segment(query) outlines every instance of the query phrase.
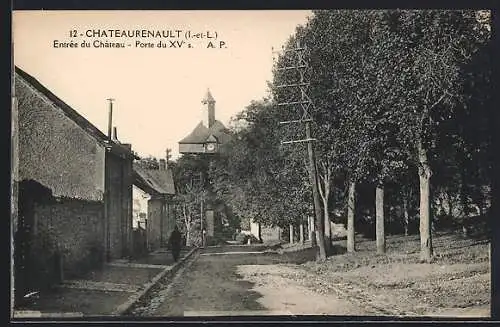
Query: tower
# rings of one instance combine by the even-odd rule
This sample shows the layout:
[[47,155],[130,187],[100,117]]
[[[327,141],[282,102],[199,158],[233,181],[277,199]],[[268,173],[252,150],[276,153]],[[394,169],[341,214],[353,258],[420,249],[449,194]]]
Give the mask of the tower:
[[207,127],[208,128],[212,127],[215,121],[215,100],[211,94],[209,89],[207,89],[207,92],[201,103],[203,104],[203,125]]
[[211,154],[219,153],[221,150],[220,146],[229,142],[230,136],[225,127],[215,116],[215,100],[208,88],[201,102],[203,106],[201,107],[202,118],[198,121],[196,126],[191,133],[178,142],[179,144],[179,153],[213,153]]

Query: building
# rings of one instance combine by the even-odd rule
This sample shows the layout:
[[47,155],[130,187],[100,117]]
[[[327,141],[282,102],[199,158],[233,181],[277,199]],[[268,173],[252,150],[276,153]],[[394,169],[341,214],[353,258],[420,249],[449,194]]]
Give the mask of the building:
[[[202,104],[203,119],[197,124],[190,134],[183,138],[179,143],[179,153],[184,154],[192,154],[207,155],[206,159],[210,161],[212,155],[223,152],[223,145],[230,141],[231,137],[227,129],[224,124],[216,119],[215,110],[215,100],[208,89],[207,92],[201,102]],[[221,229],[221,223],[222,221],[220,211],[215,210],[215,205],[209,199],[214,197],[208,195],[208,199],[204,203],[204,224],[204,228],[207,232],[206,236],[211,237],[215,236],[216,231]]]
[[107,260],[127,256],[130,248],[132,217],[132,164],[134,157],[129,144],[121,144],[113,141],[29,74],[16,66],[15,71],[15,92],[17,100],[17,110],[13,114],[15,127],[13,136],[17,170],[13,172],[15,189],[12,200],[18,203],[17,220],[13,221],[15,242],[15,277],[16,297],[30,290],[43,288],[68,277],[79,275]]
[[215,103],[217,103],[208,89],[207,92],[201,103],[202,103],[203,119],[196,126],[189,135],[188,135],[179,142],[179,153],[185,154],[202,153],[217,153],[221,151],[221,146],[230,140],[230,136],[225,126],[219,121],[215,119]]
[[104,195],[105,211],[105,231],[107,234],[104,239],[108,242],[105,246],[106,254],[106,260],[109,261],[120,258],[125,258],[130,257],[132,249],[132,226],[133,222],[132,218],[133,204],[132,198],[133,180],[133,161],[138,158],[132,151],[130,144],[120,144],[115,140],[110,148],[108,145],[105,160],[105,191]]
[[147,212],[145,224],[148,250],[153,250],[167,246],[169,237],[174,228],[176,221],[173,208],[172,198],[175,194],[175,189],[172,170],[168,168],[164,159],[160,159],[158,169],[144,167],[137,163],[134,166],[134,184],[137,189],[141,191],[136,193],[144,198],[146,193],[148,195],[147,206]]
[[147,222],[148,202],[151,197],[147,192],[145,192],[140,188],[133,184],[133,229],[140,228],[145,228]]
[[269,227],[265,226],[263,227],[260,223],[254,222],[253,219],[250,223],[250,231],[252,235],[253,235],[259,240],[263,242],[268,242],[277,241],[281,240],[281,229],[278,227]]

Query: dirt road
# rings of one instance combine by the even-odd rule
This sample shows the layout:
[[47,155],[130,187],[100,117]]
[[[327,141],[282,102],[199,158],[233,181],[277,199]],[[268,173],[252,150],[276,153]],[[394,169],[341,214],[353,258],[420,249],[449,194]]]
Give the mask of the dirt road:
[[233,248],[211,248],[205,253],[199,254],[190,267],[172,281],[169,287],[159,292],[163,302],[152,312],[144,312],[145,315],[161,316],[248,315],[317,315],[321,314],[340,315],[366,315],[370,313],[344,299],[331,294],[318,294],[299,284],[290,277],[300,271],[295,268],[289,257],[266,253],[259,253],[247,248],[243,251],[237,251]]
[[299,251],[274,253],[264,252],[262,248],[251,246],[233,247],[229,246],[208,248],[202,251],[171,281],[166,281],[145,303],[143,310],[139,310],[135,315],[152,316],[284,315],[401,316],[489,317],[489,287],[490,271],[486,244],[457,239],[453,236],[443,236],[434,240],[441,257],[431,264],[417,262],[418,252],[407,253],[409,249],[418,248],[418,239],[388,237],[389,250],[387,255],[374,256],[372,241],[358,242],[358,251],[353,254],[339,254],[322,263],[314,262],[315,249],[303,249]]

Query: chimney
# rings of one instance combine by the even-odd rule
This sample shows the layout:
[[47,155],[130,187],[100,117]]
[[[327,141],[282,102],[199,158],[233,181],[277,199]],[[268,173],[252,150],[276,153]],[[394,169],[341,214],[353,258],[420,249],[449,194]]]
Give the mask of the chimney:
[[113,127],[113,138],[111,138],[115,141],[116,141],[118,140],[117,135],[117,127]]
[[108,126],[108,137],[111,141],[112,137],[112,125],[113,107],[113,103],[114,99],[110,98],[106,100],[110,101],[109,102],[109,109]]
[[163,170],[162,171],[166,170],[166,160],[164,159],[160,159],[159,162],[159,170]]

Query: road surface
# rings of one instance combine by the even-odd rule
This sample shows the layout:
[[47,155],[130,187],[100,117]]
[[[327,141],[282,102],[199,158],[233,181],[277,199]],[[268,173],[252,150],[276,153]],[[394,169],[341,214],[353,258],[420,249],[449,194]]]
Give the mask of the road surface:
[[223,315],[227,316],[248,315],[305,315],[309,314],[352,315],[365,315],[369,313],[354,304],[330,294],[319,294],[298,284],[294,279],[301,276],[300,270],[294,267],[293,258],[273,253],[265,253],[251,247],[217,247],[207,249],[199,253],[183,268],[171,282],[155,292],[148,304],[139,315],[146,316],[212,316]]

